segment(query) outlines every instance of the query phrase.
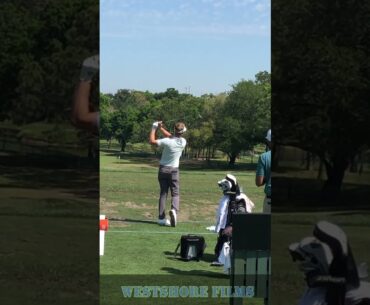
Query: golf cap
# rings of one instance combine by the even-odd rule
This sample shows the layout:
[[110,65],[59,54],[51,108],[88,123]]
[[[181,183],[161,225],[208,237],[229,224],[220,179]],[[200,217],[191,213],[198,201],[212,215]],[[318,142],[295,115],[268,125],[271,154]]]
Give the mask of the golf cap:
[[271,129],[269,129],[265,138],[267,140],[270,142],[271,142]]
[[175,132],[179,134],[182,134],[186,132],[187,130],[187,129],[184,123],[180,122],[179,122],[175,124]]

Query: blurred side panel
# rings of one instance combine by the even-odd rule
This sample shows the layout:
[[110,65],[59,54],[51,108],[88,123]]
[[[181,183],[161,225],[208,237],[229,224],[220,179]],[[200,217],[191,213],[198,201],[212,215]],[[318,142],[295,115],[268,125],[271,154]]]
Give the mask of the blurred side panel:
[[[99,54],[99,0],[63,0],[59,1],[43,0],[3,0],[0,6],[0,152],[0,304],[98,304],[98,284],[99,260],[98,253],[99,175],[97,130],[98,118],[99,66],[97,60],[89,78],[83,77],[91,66],[86,59]],[[95,118],[95,123],[90,126],[85,117]]]
[[[370,239],[370,200],[370,138],[368,134],[370,129],[370,40],[370,24],[366,21],[370,16],[370,4],[365,1],[287,1],[277,0],[272,2],[272,123],[274,148],[272,183],[273,187],[272,254],[273,259],[271,304],[341,304],[350,294],[351,281],[349,264],[352,259],[358,265],[362,262],[370,263],[370,256],[366,253]],[[306,242],[306,249],[314,247],[314,242],[307,239],[299,245],[291,245],[310,235],[317,239],[313,229],[319,221],[328,221],[338,227],[333,234],[334,239],[341,240],[345,251],[352,250],[352,258],[349,252],[342,256],[332,249],[328,250],[335,259],[329,263],[329,270],[319,272],[316,265],[310,265],[314,260],[318,265],[323,258],[304,256],[293,262],[294,254],[287,248],[301,249]],[[339,279],[338,273],[344,276],[345,286],[322,284],[313,285],[312,274],[322,274]],[[343,259],[342,269],[336,271],[335,260]],[[343,293],[341,300],[334,300],[333,296]],[[330,247],[330,242],[319,240],[321,248],[322,243]],[[306,290],[314,297],[309,302]]]

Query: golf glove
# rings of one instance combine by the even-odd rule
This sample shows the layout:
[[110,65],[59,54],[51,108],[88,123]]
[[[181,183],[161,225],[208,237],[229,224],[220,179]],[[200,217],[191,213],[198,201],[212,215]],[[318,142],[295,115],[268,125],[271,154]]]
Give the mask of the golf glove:
[[92,79],[99,70],[99,55],[94,55],[94,56],[86,58],[83,62],[82,67],[80,73],[80,80],[83,81],[91,81]]
[[152,125],[152,129],[157,129],[159,125],[159,124],[158,120],[156,123],[155,121]]

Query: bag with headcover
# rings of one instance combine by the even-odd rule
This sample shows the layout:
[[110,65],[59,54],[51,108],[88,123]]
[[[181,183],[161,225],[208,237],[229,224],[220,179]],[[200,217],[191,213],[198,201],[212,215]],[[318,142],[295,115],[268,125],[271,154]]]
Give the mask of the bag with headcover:
[[362,264],[359,272],[350,249],[346,235],[341,228],[331,223],[325,221],[321,221],[315,225],[312,237],[303,238],[299,243],[294,243],[289,246],[289,251],[293,260],[299,262],[300,269],[305,275],[307,286],[306,290],[301,299],[298,305],[310,305],[314,304],[327,305],[370,305],[370,283],[363,281],[367,276],[364,265]]

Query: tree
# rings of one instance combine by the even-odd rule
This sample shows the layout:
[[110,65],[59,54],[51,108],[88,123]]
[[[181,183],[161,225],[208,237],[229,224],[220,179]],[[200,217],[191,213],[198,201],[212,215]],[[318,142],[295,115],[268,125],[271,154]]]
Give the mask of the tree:
[[256,81],[242,81],[233,86],[233,90],[229,95],[225,93],[217,95],[204,95],[200,97],[196,97],[189,94],[181,94],[176,90],[172,88],[167,89],[166,92],[158,93],[143,92],[131,90],[119,90],[111,97],[105,94],[101,94],[101,106],[102,116],[101,135],[108,139],[112,133],[116,139],[120,141],[122,150],[124,150],[127,142],[136,143],[147,142],[150,128],[153,121],[163,121],[167,129],[172,130],[176,121],[183,121],[189,129],[185,136],[188,140],[186,154],[198,157],[202,156],[209,160],[213,155],[217,147],[230,155],[230,164],[234,164],[236,157],[242,150],[249,149],[255,144],[264,140],[265,133],[270,125],[270,104],[271,92],[270,77],[268,73],[264,71],[256,75]]
[[262,84],[266,84],[270,85],[271,83],[271,74],[266,71],[259,71],[255,76],[255,83],[259,85]]
[[[191,149],[195,151],[195,157],[198,158],[200,157],[202,152],[203,152],[202,156],[209,160],[211,156],[211,148],[213,144],[213,137],[214,139],[213,131],[214,127],[212,122],[203,121],[199,128],[191,128],[186,136],[188,140],[188,144]],[[206,151],[204,155],[205,149]]]
[[167,90],[165,92],[159,93],[154,94],[154,98],[158,100],[166,98],[170,99],[174,99],[178,98],[180,94],[179,93],[175,88],[167,88]]
[[369,145],[368,135],[370,116],[369,102],[370,98],[370,43],[367,38],[370,34],[370,26],[366,21],[370,13],[370,4],[365,1],[349,1],[319,2],[304,0],[300,1],[288,1],[273,4],[273,11],[277,11],[280,17],[274,19],[272,70],[274,94],[273,98],[274,140],[277,144],[295,146],[318,155],[324,164],[328,178],[323,187],[323,197],[334,201],[340,193],[344,175],[350,161],[365,147]]
[[39,24],[29,11],[9,1],[0,4],[0,31],[2,34],[2,40],[0,46],[0,80],[2,87],[0,94],[1,103],[0,104],[0,119],[10,119],[13,104],[17,99],[19,92],[15,91],[19,84],[19,74],[22,69],[25,62],[33,59],[30,55],[36,43],[34,40],[36,34],[39,30]]
[[118,140],[121,145],[121,151],[124,152],[126,147],[127,142],[129,141],[132,135],[135,123],[137,122],[138,112],[136,108],[130,107],[126,107],[128,108],[114,112],[111,119],[112,129],[114,137]]
[[[0,46],[0,81],[2,85],[0,110],[1,114],[0,119],[10,119],[19,124],[41,121],[67,120],[65,112],[70,106],[75,84],[77,83],[82,60],[98,52],[99,24],[98,20],[99,6],[97,0],[87,0],[81,1],[67,0],[53,1],[49,0],[41,1],[10,0],[0,3],[0,30],[3,34]],[[94,93],[95,105],[97,105],[98,95]]]
[[103,138],[109,142],[108,144],[108,148],[110,148],[110,144],[113,137],[114,137],[114,133],[112,123],[113,112],[114,110],[112,104],[112,97],[106,94],[101,93],[100,96],[100,137]]
[[247,81],[243,80],[233,86],[233,89],[228,96],[224,105],[219,110],[216,121],[215,136],[218,144],[218,148],[229,156],[229,165],[234,165],[237,157],[242,151],[250,149],[262,140],[266,131],[270,125],[270,101],[263,86],[252,81]]

